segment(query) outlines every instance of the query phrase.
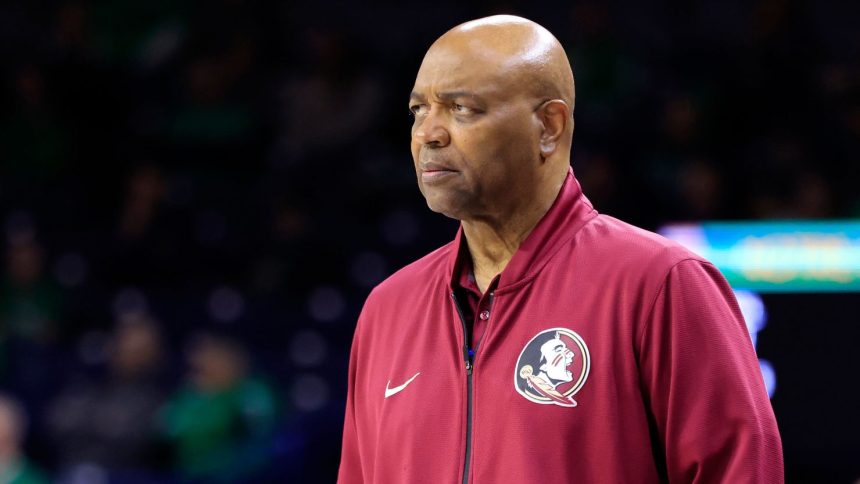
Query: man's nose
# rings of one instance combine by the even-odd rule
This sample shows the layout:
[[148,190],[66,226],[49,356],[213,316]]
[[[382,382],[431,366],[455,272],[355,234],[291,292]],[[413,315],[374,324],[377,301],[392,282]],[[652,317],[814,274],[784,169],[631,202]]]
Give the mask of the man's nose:
[[433,147],[440,147],[447,146],[450,142],[450,135],[445,125],[444,114],[440,113],[438,109],[431,109],[429,113],[422,119],[417,122],[417,125],[413,133],[413,138],[419,143]]

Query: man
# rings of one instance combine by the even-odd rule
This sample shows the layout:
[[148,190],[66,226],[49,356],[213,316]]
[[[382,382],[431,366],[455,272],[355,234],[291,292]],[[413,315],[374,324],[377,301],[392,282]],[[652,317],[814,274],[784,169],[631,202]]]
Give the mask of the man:
[[172,445],[176,459],[176,467],[185,482],[227,483],[244,482],[259,482],[271,461],[271,455],[268,451],[276,423],[277,413],[276,397],[266,382],[252,373],[248,354],[241,344],[228,335],[214,332],[202,332],[195,337],[188,346],[187,358],[188,370],[185,383],[170,399],[161,412],[165,433]]
[[49,480],[42,471],[34,466],[24,454],[23,446],[26,430],[26,412],[17,400],[8,395],[0,394],[0,482],[7,484],[47,484]]
[[77,377],[70,380],[48,406],[46,429],[59,463],[61,482],[75,482],[77,477],[95,466],[104,470],[109,479],[120,482],[145,469],[157,469],[162,459],[161,444],[156,423],[166,393],[161,376],[165,360],[165,344],[158,322],[148,314],[130,311],[119,318],[107,346],[108,358],[106,372],[92,378]]
[[[421,64],[409,102],[414,118],[411,146],[420,190],[432,210],[462,221],[455,240],[394,274],[372,291],[359,318],[352,350],[340,477],[340,483],[527,483],[782,482],[780,439],[748,333],[730,289],[714,266],[665,239],[596,212],[583,195],[569,165],[573,127],[574,85],[570,66],[559,42],[544,28],[519,17],[499,16],[468,22],[446,33],[432,45]],[[560,364],[571,378],[552,378]],[[568,365],[564,347],[573,354]]]

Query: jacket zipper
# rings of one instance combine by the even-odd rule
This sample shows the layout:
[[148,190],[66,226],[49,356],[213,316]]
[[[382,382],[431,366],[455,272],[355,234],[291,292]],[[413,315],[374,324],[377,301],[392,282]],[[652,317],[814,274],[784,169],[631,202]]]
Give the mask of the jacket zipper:
[[467,325],[460,305],[455,293],[452,291],[451,296],[462,324],[463,328],[464,341],[463,350],[465,364],[467,383],[466,431],[466,438],[465,455],[462,484],[468,484],[472,441],[473,384],[472,380],[473,366],[472,358],[469,353],[469,347]]

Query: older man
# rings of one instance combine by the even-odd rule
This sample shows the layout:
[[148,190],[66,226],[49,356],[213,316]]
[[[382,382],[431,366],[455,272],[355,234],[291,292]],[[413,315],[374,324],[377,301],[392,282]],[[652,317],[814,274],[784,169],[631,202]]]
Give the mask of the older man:
[[429,48],[417,76],[409,104],[414,117],[411,146],[420,189],[432,210],[462,221],[455,240],[396,273],[372,291],[363,309],[354,337],[339,482],[346,483],[741,482],[782,482],[781,443],[752,346],[730,288],[713,265],[665,239],[596,212],[583,195],[569,165],[573,127],[574,83],[563,47],[545,28],[519,17],[496,16],[465,23],[446,33]]

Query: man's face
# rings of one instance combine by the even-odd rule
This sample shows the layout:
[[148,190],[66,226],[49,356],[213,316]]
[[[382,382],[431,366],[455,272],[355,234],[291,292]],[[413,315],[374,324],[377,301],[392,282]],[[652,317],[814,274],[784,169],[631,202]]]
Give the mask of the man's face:
[[418,73],[410,100],[410,109],[415,117],[412,129],[411,149],[420,189],[432,210],[460,220],[488,217],[511,210],[532,195],[529,191],[534,186],[535,166],[539,161],[539,144],[540,123],[535,113],[535,100],[526,95],[519,81],[522,73],[506,59],[493,59],[494,53],[475,52],[467,45],[461,46],[450,42],[441,46],[435,45],[427,54]]
[[572,363],[574,357],[573,353],[560,338],[556,337],[543,344],[541,347],[542,356],[545,362],[540,369],[546,373],[552,380],[568,382],[572,380],[572,373],[567,369]]

